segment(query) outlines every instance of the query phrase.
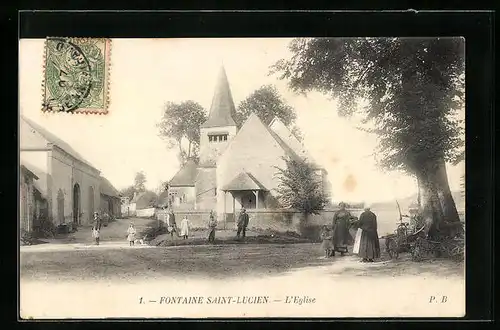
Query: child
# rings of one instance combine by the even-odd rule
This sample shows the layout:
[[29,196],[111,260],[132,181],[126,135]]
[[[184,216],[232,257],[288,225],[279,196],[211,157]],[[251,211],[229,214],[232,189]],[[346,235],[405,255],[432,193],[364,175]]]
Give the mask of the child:
[[98,226],[93,226],[92,231],[92,236],[95,240],[96,245],[99,245],[99,239],[100,235]]
[[188,239],[189,234],[189,230],[190,224],[188,218],[187,220],[187,216],[184,216],[183,220],[181,222],[181,235],[183,238],[184,239]]
[[321,240],[322,238],[322,243],[321,247],[325,252],[325,258],[329,258],[331,256],[333,249],[332,234],[332,230],[326,225],[324,225],[322,229],[320,235]]
[[131,223],[127,231],[127,240],[129,241],[129,245],[132,246],[134,245],[135,239],[136,229],[135,231],[134,225],[135,224]]

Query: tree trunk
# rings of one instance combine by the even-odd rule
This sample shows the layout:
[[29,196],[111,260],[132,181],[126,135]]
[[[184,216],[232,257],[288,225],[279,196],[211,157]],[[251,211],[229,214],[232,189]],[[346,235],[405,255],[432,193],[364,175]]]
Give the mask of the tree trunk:
[[182,153],[183,150],[182,149],[181,140],[180,139],[176,142],[178,143],[179,152],[182,156],[183,151]]
[[192,143],[193,142],[189,141],[188,150],[188,154],[187,158],[189,159],[191,156],[191,151]]
[[436,237],[439,228],[439,224],[443,221],[443,214],[441,206],[439,202],[439,198],[433,182],[429,177],[427,173],[424,172],[417,175],[419,183],[421,200],[420,212],[424,219],[425,225],[426,226],[425,231],[426,235],[430,237]]
[[424,219],[426,226],[425,232],[430,237],[435,237],[439,235],[453,235],[452,227],[446,225],[447,223],[459,221],[458,212],[449,188],[444,160],[440,160],[424,166],[417,172],[417,177],[421,202],[420,211]]
[[449,185],[446,167],[444,159],[440,159],[437,164],[436,179],[436,183],[438,191],[439,197],[444,213],[445,221],[450,222],[459,222],[460,220],[454,199],[453,198]]
[[421,200],[421,186],[420,181],[417,177],[417,202],[418,208],[421,208],[422,203]]

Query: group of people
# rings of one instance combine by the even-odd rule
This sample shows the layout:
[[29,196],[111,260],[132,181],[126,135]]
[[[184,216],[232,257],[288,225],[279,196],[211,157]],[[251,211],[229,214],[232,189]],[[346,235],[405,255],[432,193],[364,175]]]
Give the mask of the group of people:
[[[246,232],[249,222],[249,216],[244,207],[242,207],[239,214],[237,224],[237,231],[236,235],[238,239],[244,239],[246,236]],[[208,241],[212,243],[215,242],[215,233],[217,225],[217,221],[213,211],[211,211],[209,217],[209,221],[208,225],[209,229]]]
[[190,222],[186,216],[182,219],[180,225],[180,229],[177,225],[175,215],[173,210],[168,211],[164,208],[164,212],[163,223],[167,226],[167,230],[170,234],[173,239],[175,233],[176,237],[181,237],[184,239],[188,239],[189,237],[190,226]]
[[[339,203],[339,210],[334,213],[332,225],[324,225],[320,234],[322,241],[322,248],[325,252],[325,258],[333,257],[338,251],[342,257],[348,252],[348,246],[353,245],[353,253],[361,257],[361,262],[371,262],[380,257],[380,247],[377,229],[377,217],[367,206],[358,218],[353,216],[346,208],[346,203]],[[352,228],[357,229],[356,236],[354,240],[349,230]]]

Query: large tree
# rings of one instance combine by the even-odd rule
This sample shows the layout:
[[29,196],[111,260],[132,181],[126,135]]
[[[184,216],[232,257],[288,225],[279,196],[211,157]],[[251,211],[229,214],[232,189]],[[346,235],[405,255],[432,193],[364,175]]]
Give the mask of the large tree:
[[142,172],[137,172],[134,179],[134,191],[137,193],[141,193],[146,191],[145,183],[147,182],[145,174],[141,171]]
[[297,126],[294,126],[296,118],[296,114],[294,108],[287,104],[275,86],[271,85],[264,85],[259,88],[250,94],[245,100],[241,101],[236,110],[236,116],[235,120],[238,126],[241,127],[245,120],[249,117],[251,113],[255,113],[262,120],[265,125],[269,125],[275,117],[279,118],[286,126],[292,128],[292,132],[298,139],[302,138],[300,131]]
[[422,212],[428,220],[429,234],[447,234],[447,223],[460,220],[449,187],[445,164],[449,162],[456,162],[463,158],[464,146],[463,122],[456,117],[457,111],[463,110],[464,86],[464,39],[454,38],[313,38],[309,39],[296,39],[290,44],[291,58],[278,61],[272,68],[272,72],[279,74],[281,79],[287,79],[292,90],[297,92],[320,91],[338,100],[340,115],[349,116],[356,112],[364,117],[363,124],[369,124],[368,131],[377,134],[379,140],[378,159],[380,165],[389,170],[402,170],[416,176],[422,199]]
[[179,103],[168,102],[165,104],[163,116],[158,126],[160,136],[167,141],[169,148],[178,148],[178,158],[183,165],[188,159],[198,159],[199,146],[200,142],[200,127],[207,119],[205,111],[201,105],[196,102],[190,100]]
[[132,200],[134,196],[135,190],[135,188],[132,184],[131,186],[129,186],[120,190],[120,195],[129,198],[129,200]]

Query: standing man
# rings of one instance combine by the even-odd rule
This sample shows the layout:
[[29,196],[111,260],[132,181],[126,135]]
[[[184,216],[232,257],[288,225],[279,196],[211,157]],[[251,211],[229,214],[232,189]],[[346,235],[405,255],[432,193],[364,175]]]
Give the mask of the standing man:
[[242,238],[245,238],[246,234],[246,229],[249,223],[249,217],[244,207],[242,207],[240,213],[238,220],[237,227],[238,225],[237,233],[237,237],[240,238],[240,233],[242,234]]
[[169,228],[171,235],[172,239],[173,237],[175,232],[177,236],[179,236],[176,224],[175,216],[173,210],[171,209],[169,213],[168,219],[169,225],[170,228]]
[[369,207],[366,207],[360,217],[357,223],[357,227],[362,230],[359,246],[359,250],[358,255],[362,258],[361,262],[373,262],[375,259],[380,258],[380,250],[379,239],[377,229],[377,218],[375,214],[371,211]]

